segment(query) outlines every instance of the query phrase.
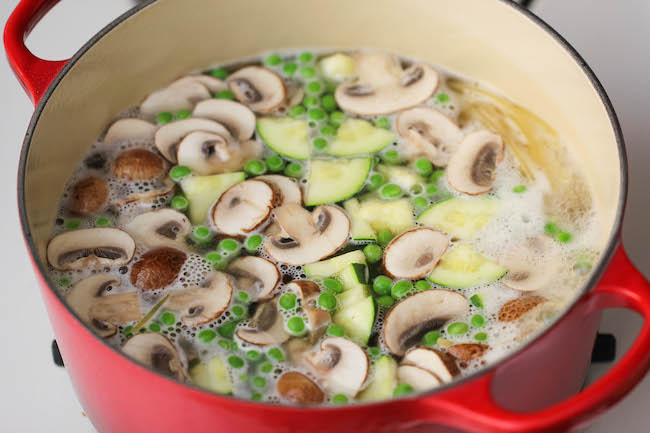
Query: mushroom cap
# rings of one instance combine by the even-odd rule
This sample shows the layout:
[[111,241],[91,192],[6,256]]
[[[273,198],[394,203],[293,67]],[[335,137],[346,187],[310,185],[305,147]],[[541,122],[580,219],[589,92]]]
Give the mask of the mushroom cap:
[[271,298],[280,281],[281,275],[275,264],[261,257],[249,256],[244,256],[233,261],[228,267],[226,271],[235,278],[236,282],[237,288],[244,291],[249,294],[250,301],[265,300]]
[[325,388],[332,393],[341,393],[354,396],[358,393],[367,377],[369,369],[369,362],[365,351],[356,343],[342,337],[327,337],[321,343],[319,352],[312,352],[305,354],[306,360],[316,372],[323,377]]
[[166,304],[168,308],[182,311],[181,316],[181,321],[188,326],[198,326],[209,322],[221,316],[231,303],[233,292],[233,287],[230,280],[227,275],[221,272],[212,272],[208,277],[208,285],[204,287],[194,287],[175,292],[170,295]]
[[222,232],[231,235],[238,235],[250,232],[261,226],[269,217],[274,206],[277,202],[278,197],[274,190],[267,183],[253,179],[250,179],[232,186],[221,195],[216,204],[212,213],[212,219],[216,228]]
[[211,93],[215,94],[228,88],[225,82],[221,80],[211,76],[203,74],[196,74],[194,75],[189,75],[176,80],[167,87],[179,86],[183,86],[187,84],[193,84],[197,83],[202,85],[208,89]]
[[439,386],[443,383],[436,375],[425,369],[409,364],[398,367],[397,372],[397,377],[400,383],[405,383],[411,385],[416,392],[422,392],[430,390]]
[[466,136],[455,153],[451,156],[447,168],[447,180],[452,187],[460,192],[472,195],[477,195],[490,191],[496,174],[496,168],[503,158],[504,146],[502,137],[485,130],[472,133]]
[[282,344],[289,339],[289,335],[285,330],[283,317],[277,307],[277,298],[262,303],[258,305],[254,315],[249,322],[248,327],[239,327],[236,333],[239,338],[247,343],[262,346]]
[[357,80],[339,85],[336,90],[335,97],[339,106],[347,111],[362,115],[374,115],[389,114],[415,106],[423,102],[433,94],[439,85],[439,75],[431,66],[424,64],[415,64],[403,70],[395,56],[383,54],[357,54],[356,63],[358,76]]
[[295,179],[280,175],[263,175],[255,177],[255,179],[263,181],[269,184],[282,194],[282,198],[280,205],[292,203],[302,204],[302,191],[298,183]]
[[147,140],[152,139],[157,128],[156,125],[148,121],[136,118],[124,118],[118,120],[111,125],[104,136],[103,143],[112,144],[120,141],[132,139],[137,140]]
[[437,166],[442,167],[446,166],[450,157],[454,152],[463,137],[462,132],[453,120],[439,111],[429,107],[417,107],[401,112],[397,118],[397,128],[400,136],[408,140],[409,147],[414,154],[424,154]]
[[218,122],[227,128],[230,133],[236,140],[241,141],[251,138],[255,131],[256,119],[255,114],[247,107],[240,103],[226,99],[211,99],[203,101],[196,105],[192,115],[195,117],[211,119]]
[[122,347],[122,352],[141,364],[152,369],[160,374],[183,381],[187,376],[178,351],[172,342],[160,333],[151,333],[145,333],[137,334],[130,338]]
[[172,163],[177,163],[177,149],[178,145],[183,138],[193,132],[198,131],[209,132],[220,135],[229,142],[233,139],[225,126],[213,120],[198,118],[189,118],[171,122],[159,128],[154,135],[154,143],[156,147],[166,160]]
[[113,228],[90,228],[64,232],[53,238],[48,245],[47,252],[48,263],[58,270],[75,270],[89,268],[96,268],[104,266],[119,266],[129,263],[133,258],[135,251],[135,242],[129,234],[119,229]]
[[132,267],[130,275],[130,280],[133,285],[144,291],[157,290],[165,287],[173,282],[177,277],[186,259],[186,253],[170,247],[161,247],[149,251],[142,255],[140,258]]
[[444,383],[452,381],[454,377],[461,373],[453,357],[448,354],[438,350],[420,347],[407,352],[403,359],[403,365],[412,365],[423,369],[433,374]]
[[438,289],[431,289],[410,296],[396,304],[387,314],[384,324],[384,340],[388,349],[396,355],[403,355],[408,347],[418,341],[423,333],[438,328],[451,319],[465,313],[468,309],[468,300],[462,295],[453,291]]
[[125,230],[135,239],[137,243],[147,248],[154,248],[163,246],[167,246],[182,249],[184,248],[184,240],[191,232],[192,226],[188,218],[182,213],[170,208],[164,208],[151,211],[139,215],[134,218],[125,226]]
[[526,295],[514,299],[504,304],[498,314],[498,320],[505,322],[512,322],[517,320],[527,313],[538,307],[538,306],[547,301],[547,299],[541,296],[530,295]]
[[176,112],[182,110],[190,110],[199,101],[211,98],[210,92],[206,86],[196,80],[191,80],[166,87],[151,94],[140,104],[140,112],[150,117],[162,112]]
[[386,272],[394,278],[417,279],[426,275],[433,270],[449,246],[449,241],[446,235],[438,231],[427,228],[417,228],[408,231],[395,238],[386,247],[383,258],[383,265]]
[[283,80],[277,74],[270,70],[259,66],[249,66],[243,68],[232,74],[227,79],[227,83],[230,89],[234,94],[237,100],[249,107],[251,110],[262,113],[268,113],[273,111],[285,103],[287,96],[287,90]]
[[276,387],[281,397],[292,403],[300,405],[313,405],[323,403],[325,396],[322,390],[313,381],[303,374],[295,371],[290,371],[282,375],[278,381]]
[[334,206],[326,205],[316,207],[312,213],[295,203],[288,203],[276,208],[274,212],[277,221],[282,229],[281,233],[268,236],[264,244],[265,251],[277,261],[293,265],[302,265],[318,261],[335,253],[349,240],[350,222],[345,212]]
[[456,344],[451,346],[447,349],[449,354],[457,359],[461,361],[470,361],[478,358],[482,356],[489,349],[489,345],[474,343],[464,343],[462,344]]
[[83,215],[87,215],[95,213],[103,207],[108,199],[109,189],[106,181],[94,176],[90,176],[79,181],[73,186],[68,206],[71,211],[77,214]]
[[177,152],[177,161],[179,165],[185,165],[198,175],[209,175],[237,171],[244,167],[246,161],[258,158],[262,153],[262,145],[255,140],[248,140],[241,142],[230,141],[222,135],[203,131],[195,131],[184,137],[178,145]]
[[156,154],[146,149],[131,149],[123,152],[118,155],[113,162],[112,171],[117,178],[125,180],[148,180],[153,179],[161,175],[165,168],[164,160]]

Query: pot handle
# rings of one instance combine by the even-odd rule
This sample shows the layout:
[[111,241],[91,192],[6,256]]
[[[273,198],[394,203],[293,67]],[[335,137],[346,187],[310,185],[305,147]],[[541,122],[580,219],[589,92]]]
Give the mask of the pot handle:
[[[650,283],[634,266],[620,244],[610,265],[597,287],[583,298],[592,310],[611,308],[624,308],[635,311],[644,317],[643,326],[634,343],[622,358],[605,375],[582,391],[562,402],[536,412],[522,413],[502,408],[491,396],[491,383],[494,376],[493,370],[467,384],[452,388],[439,399],[434,397],[422,400],[424,407],[419,408],[420,418],[436,423],[448,424],[454,427],[477,433],[513,433],[517,432],[536,433],[564,432],[582,427],[617,403],[639,383],[650,368]],[[457,414],[452,422],[448,413]],[[441,408],[447,415],[441,419]]]
[[39,21],[60,0],[21,0],[7,21],[4,32],[4,43],[8,60],[17,78],[34,104],[38,104],[45,92],[59,72],[69,60],[51,61],[41,59],[34,55],[25,45],[25,40]]

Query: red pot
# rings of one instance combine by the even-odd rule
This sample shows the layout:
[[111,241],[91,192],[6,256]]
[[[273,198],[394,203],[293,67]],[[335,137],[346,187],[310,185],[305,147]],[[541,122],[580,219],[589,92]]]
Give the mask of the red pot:
[[[69,61],[47,62],[32,55],[24,45],[25,36],[58,0],[22,0],[6,25],[4,40],[9,60],[19,80],[37,106],[24,143],[19,172],[19,208],[26,241],[65,363],[80,401],[97,430],[103,433],[180,432],[391,432],[558,432],[580,428],[619,401],[640,381],[650,366],[650,284],[630,263],[620,243],[619,231],[625,202],[627,175],[623,140],[613,109],[602,87],[578,54],[546,24],[519,6],[503,0],[330,0],[325,3],[285,0],[163,0],[149,2],[125,14],[93,38]],[[276,47],[365,46],[393,50],[450,66],[454,70],[489,81],[549,121],[577,148],[596,195],[603,223],[603,254],[582,294],[553,326],[498,365],[430,393],[376,404],[352,404],[344,407],[304,408],[254,403],[214,394],[169,379],[128,360],[89,331],[61,299],[48,277],[44,251],[65,179],[111,117],[177,76],[219,60],[240,57]],[[602,308],[627,308],[644,316],[644,326],[630,350],[604,377],[581,392]],[[295,29],[287,32],[287,16]]]

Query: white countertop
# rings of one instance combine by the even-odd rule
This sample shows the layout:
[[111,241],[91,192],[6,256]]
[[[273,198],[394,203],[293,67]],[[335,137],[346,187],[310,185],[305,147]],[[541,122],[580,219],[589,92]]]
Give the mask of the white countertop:
[[[0,305],[6,307],[0,317],[0,339],[4,346],[0,360],[0,431],[15,433],[40,433],[44,432],[93,433],[93,428],[75,397],[64,369],[53,366],[50,349],[53,336],[24,247],[15,204],[16,174],[20,148],[33,109],[3,58],[0,62],[0,186],[4,200],[4,213],[0,214],[0,237],[2,241],[0,267],[5,282],[0,293]],[[553,26],[570,41],[592,66],[611,98],[619,116],[626,139],[630,165],[630,192],[624,227],[624,242],[632,258],[646,275],[650,275],[650,231],[647,224],[650,214],[650,169],[650,43],[650,2],[643,0],[608,1],[604,0],[536,0],[533,10]],[[34,31],[28,43],[36,53],[48,58],[67,58],[100,28],[130,7],[130,0],[63,0]],[[597,421],[588,429],[588,433],[647,433],[650,425],[650,377],[618,406]],[[634,315],[618,311],[609,311],[605,316],[601,330],[616,334],[619,344],[619,355],[633,340],[640,323]],[[0,23],[2,27],[18,0],[2,0],[0,7]],[[593,366],[591,376],[596,377],[608,368],[607,364]]]

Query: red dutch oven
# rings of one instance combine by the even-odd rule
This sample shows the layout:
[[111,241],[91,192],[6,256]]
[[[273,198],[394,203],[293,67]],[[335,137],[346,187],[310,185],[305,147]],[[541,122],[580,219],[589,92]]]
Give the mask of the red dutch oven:
[[[514,3],[503,0],[330,0],[326,2],[285,0],[152,0],[125,14],[96,35],[71,60],[54,62],[37,59],[24,45],[25,36],[58,0],[22,0],[6,25],[4,40],[9,61],[22,85],[37,106],[22,148],[18,186],[19,206],[24,234],[61,353],[81,404],[99,433],[185,432],[200,433],[330,432],[559,432],[581,428],[623,398],[643,377],[650,366],[650,284],[631,264],[620,244],[620,229],[626,194],[627,170],[622,135],[609,100],[591,70],[567,42],[542,21]],[[86,328],[63,301],[48,277],[45,250],[63,185],[86,150],[115,114],[139,102],[148,93],[181,75],[219,62],[280,48],[353,48],[358,46],[392,51],[448,66],[453,70],[492,84],[515,101],[531,109],[554,126],[573,149],[594,192],[595,206],[602,225],[602,255],[580,296],[551,327],[499,364],[452,384],[421,395],[373,404],[351,404],[344,407],[304,408],[256,403],[218,395],[166,378],[125,358]],[[627,308],[644,317],[643,329],[627,353],[605,376],[581,392],[603,308]]]

